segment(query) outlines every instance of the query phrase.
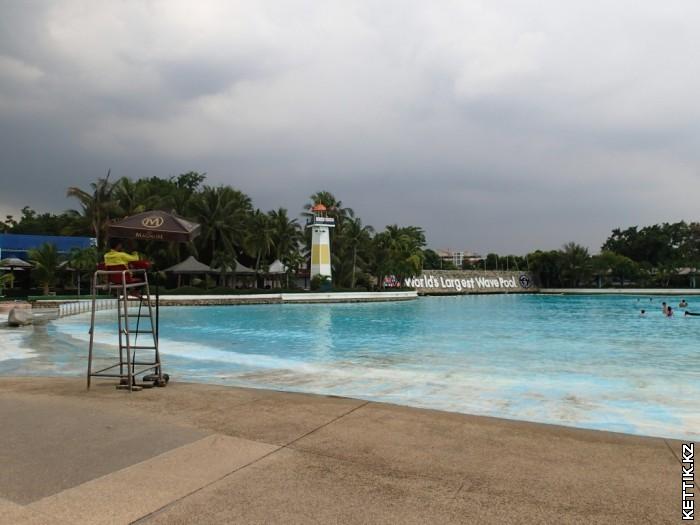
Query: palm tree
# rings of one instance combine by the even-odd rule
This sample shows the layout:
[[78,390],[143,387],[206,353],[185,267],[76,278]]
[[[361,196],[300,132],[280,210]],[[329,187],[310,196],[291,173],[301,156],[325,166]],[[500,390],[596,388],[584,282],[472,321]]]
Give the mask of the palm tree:
[[67,196],[78,199],[82,208],[82,214],[90,224],[92,232],[97,240],[98,249],[103,250],[105,243],[107,226],[111,218],[122,215],[114,194],[115,190],[115,185],[109,182],[110,172],[109,170],[105,179],[100,178],[97,182],[91,183],[91,192],[85,191],[76,187],[69,187],[67,191]]
[[192,215],[193,207],[193,203],[201,192],[200,187],[207,175],[196,172],[188,172],[175,177],[171,177],[166,180],[155,178],[149,179],[146,189],[149,196],[150,207],[156,207],[186,217]]
[[196,243],[203,249],[199,251],[204,253],[203,262],[210,264],[216,252],[237,253],[237,248],[241,247],[245,239],[245,227],[252,208],[250,197],[230,187],[221,186],[216,188],[205,186],[192,202],[193,218],[201,224],[201,233]]
[[43,289],[43,295],[48,295],[51,287],[55,284],[60,261],[60,257],[55,245],[50,243],[45,243],[37,248],[29,251],[29,257],[34,266],[33,272]]
[[5,283],[9,283],[10,289],[13,285],[14,281],[14,277],[11,273],[8,273],[0,275],[0,295],[1,297],[4,290]]
[[422,229],[414,226],[402,227],[395,225],[390,225],[382,232],[376,235],[373,240],[375,261],[374,262],[376,277],[381,288],[384,276],[393,275],[401,281],[406,277],[417,275],[422,271],[424,254],[422,249],[425,245],[425,236]]
[[268,213],[273,232],[273,241],[275,258],[281,261],[287,268],[286,275],[286,287],[289,288],[289,273],[297,271],[304,259],[300,252],[304,236],[301,227],[296,219],[289,219],[286,208],[280,208],[277,210],[273,210]]
[[114,192],[114,196],[122,213],[126,216],[134,215],[145,211],[151,206],[147,206],[147,197],[142,190],[143,186],[139,181],[135,183],[127,177],[122,177],[115,185]]
[[369,225],[363,226],[362,221],[359,217],[348,220],[344,225],[342,231],[342,235],[344,239],[348,244],[352,251],[352,265],[351,288],[355,288],[356,280],[356,274],[358,255],[358,251],[362,245],[367,245],[371,240],[371,236],[374,232],[373,227]]
[[591,259],[587,248],[583,246],[579,245],[574,242],[569,242],[562,247],[561,254],[561,272],[563,277],[569,280],[573,287],[577,287],[579,283],[586,280],[590,275],[592,269],[591,264]]
[[219,282],[220,286],[227,286],[227,279],[228,275],[232,275],[234,284],[236,279],[236,254],[233,252],[228,252],[221,250],[215,252],[214,256],[212,260],[211,267],[219,270]]
[[286,286],[289,290],[289,280],[290,274],[294,275],[298,274],[299,270],[306,259],[305,255],[301,251],[297,250],[298,251],[291,252],[282,259],[281,260],[286,268]]
[[275,246],[275,233],[272,222],[269,216],[257,209],[250,218],[248,232],[248,234],[244,242],[247,252],[256,259],[255,268],[256,272],[259,272],[262,258],[270,254]]
[[98,262],[98,255],[95,247],[89,247],[84,249],[74,248],[71,252],[67,264],[77,272],[77,287],[78,297],[81,293],[81,272],[89,272],[94,271]]
[[288,212],[284,207],[277,210],[271,210],[268,214],[273,232],[273,241],[275,258],[281,261],[286,258],[292,253],[299,251],[299,245],[302,239],[301,227],[298,223],[297,219],[289,219]]

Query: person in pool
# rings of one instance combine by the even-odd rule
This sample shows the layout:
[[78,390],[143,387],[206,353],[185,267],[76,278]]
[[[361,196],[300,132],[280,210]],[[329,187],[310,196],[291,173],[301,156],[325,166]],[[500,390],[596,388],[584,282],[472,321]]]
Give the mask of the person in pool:
[[666,316],[669,317],[673,316],[673,311],[671,307],[669,306],[668,305],[666,312]]
[[666,316],[668,313],[668,307],[666,302],[662,302],[662,314]]
[[640,317],[646,317],[646,312],[643,308],[640,312]]
[[683,308],[688,307],[688,304],[686,300],[684,299],[682,299],[678,306],[680,307],[678,308]]

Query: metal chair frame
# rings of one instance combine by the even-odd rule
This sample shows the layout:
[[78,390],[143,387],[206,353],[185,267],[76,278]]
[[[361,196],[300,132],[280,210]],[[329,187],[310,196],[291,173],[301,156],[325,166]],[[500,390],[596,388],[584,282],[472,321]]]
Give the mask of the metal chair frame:
[[[130,391],[143,388],[135,384],[136,377],[152,370],[157,377],[154,382],[156,386],[165,386],[167,381],[163,375],[159,351],[157,324],[154,320],[154,316],[147,273],[145,269],[126,269],[122,270],[96,270],[92,282],[92,300],[90,333],[87,374],[87,388],[90,389],[92,377],[112,377],[121,379],[117,388],[126,388]],[[97,292],[104,289],[109,293],[116,292],[117,296],[119,351],[119,361],[111,365],[96,371],[92,371],[95,330]],[[143,289],[144,293],[139,296],[138,314],[129,314],[129,290]],[[154,350],[154,361],[136,361],[136,350]],[[150,322],[150,330],[141,329],[140,325],[144,301],[148,309],[147,316]],[[153,345],[137,345],[139,334],[150,334],[153,339]],[[134,332],[130,328],[129,319],[136,317],[136,326]],[[143,281],[129,282],[133,275],[143,276]],[[121,276],[117,283],[111,282],[114,276]],[[119,366],[119,373],[113,370]],[[132,343],[132,334],[135,338]]]

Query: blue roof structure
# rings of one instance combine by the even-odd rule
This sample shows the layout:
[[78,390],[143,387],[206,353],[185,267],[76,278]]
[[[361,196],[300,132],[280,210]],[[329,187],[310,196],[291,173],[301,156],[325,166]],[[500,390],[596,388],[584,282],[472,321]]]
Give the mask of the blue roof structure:
[[36,235],[12,234],[0,234],[0,259],[14,257],[26,260],[28,257],[27,252],[32,249],[37,248],[45,243],[50,243],[55,245],[59,253],[64,254],[68,254],[72,249],[77,248],[81,249],[96,245],[96,239],[88,237],[60,236]]

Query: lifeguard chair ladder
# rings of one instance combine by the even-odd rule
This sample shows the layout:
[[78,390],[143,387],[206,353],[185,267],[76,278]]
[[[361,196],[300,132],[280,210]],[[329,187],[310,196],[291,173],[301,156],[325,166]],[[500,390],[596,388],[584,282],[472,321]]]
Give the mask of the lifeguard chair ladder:
[[[145,269],[127,269],[99,269],[94,273],[92,285],[92,303],[87,378],[87,389],[91,388],[91,377],[110,377],[119,378],[120,382],[117,388],[132,390],[141,390],[143,386],[136,385],[136,377],[147,372],[152,372],[143,376],[141,380],[152,382],[153,386],[166,386],[169,377],[162,372],[158,343],[157,324],[154,319],[147,273]],[[115,293],[117,298],[119,360],[111,365],[96,371],[92,371],[95,333],[96,304],[98,290],[105,290],[109,293]],[[135,356],[138,350],[140,354],[152,352],[152,359]],[[149,336],[145,342],[139,341],[139,335]],[[145,326],[143,321],[147,321],[149,325]]]

